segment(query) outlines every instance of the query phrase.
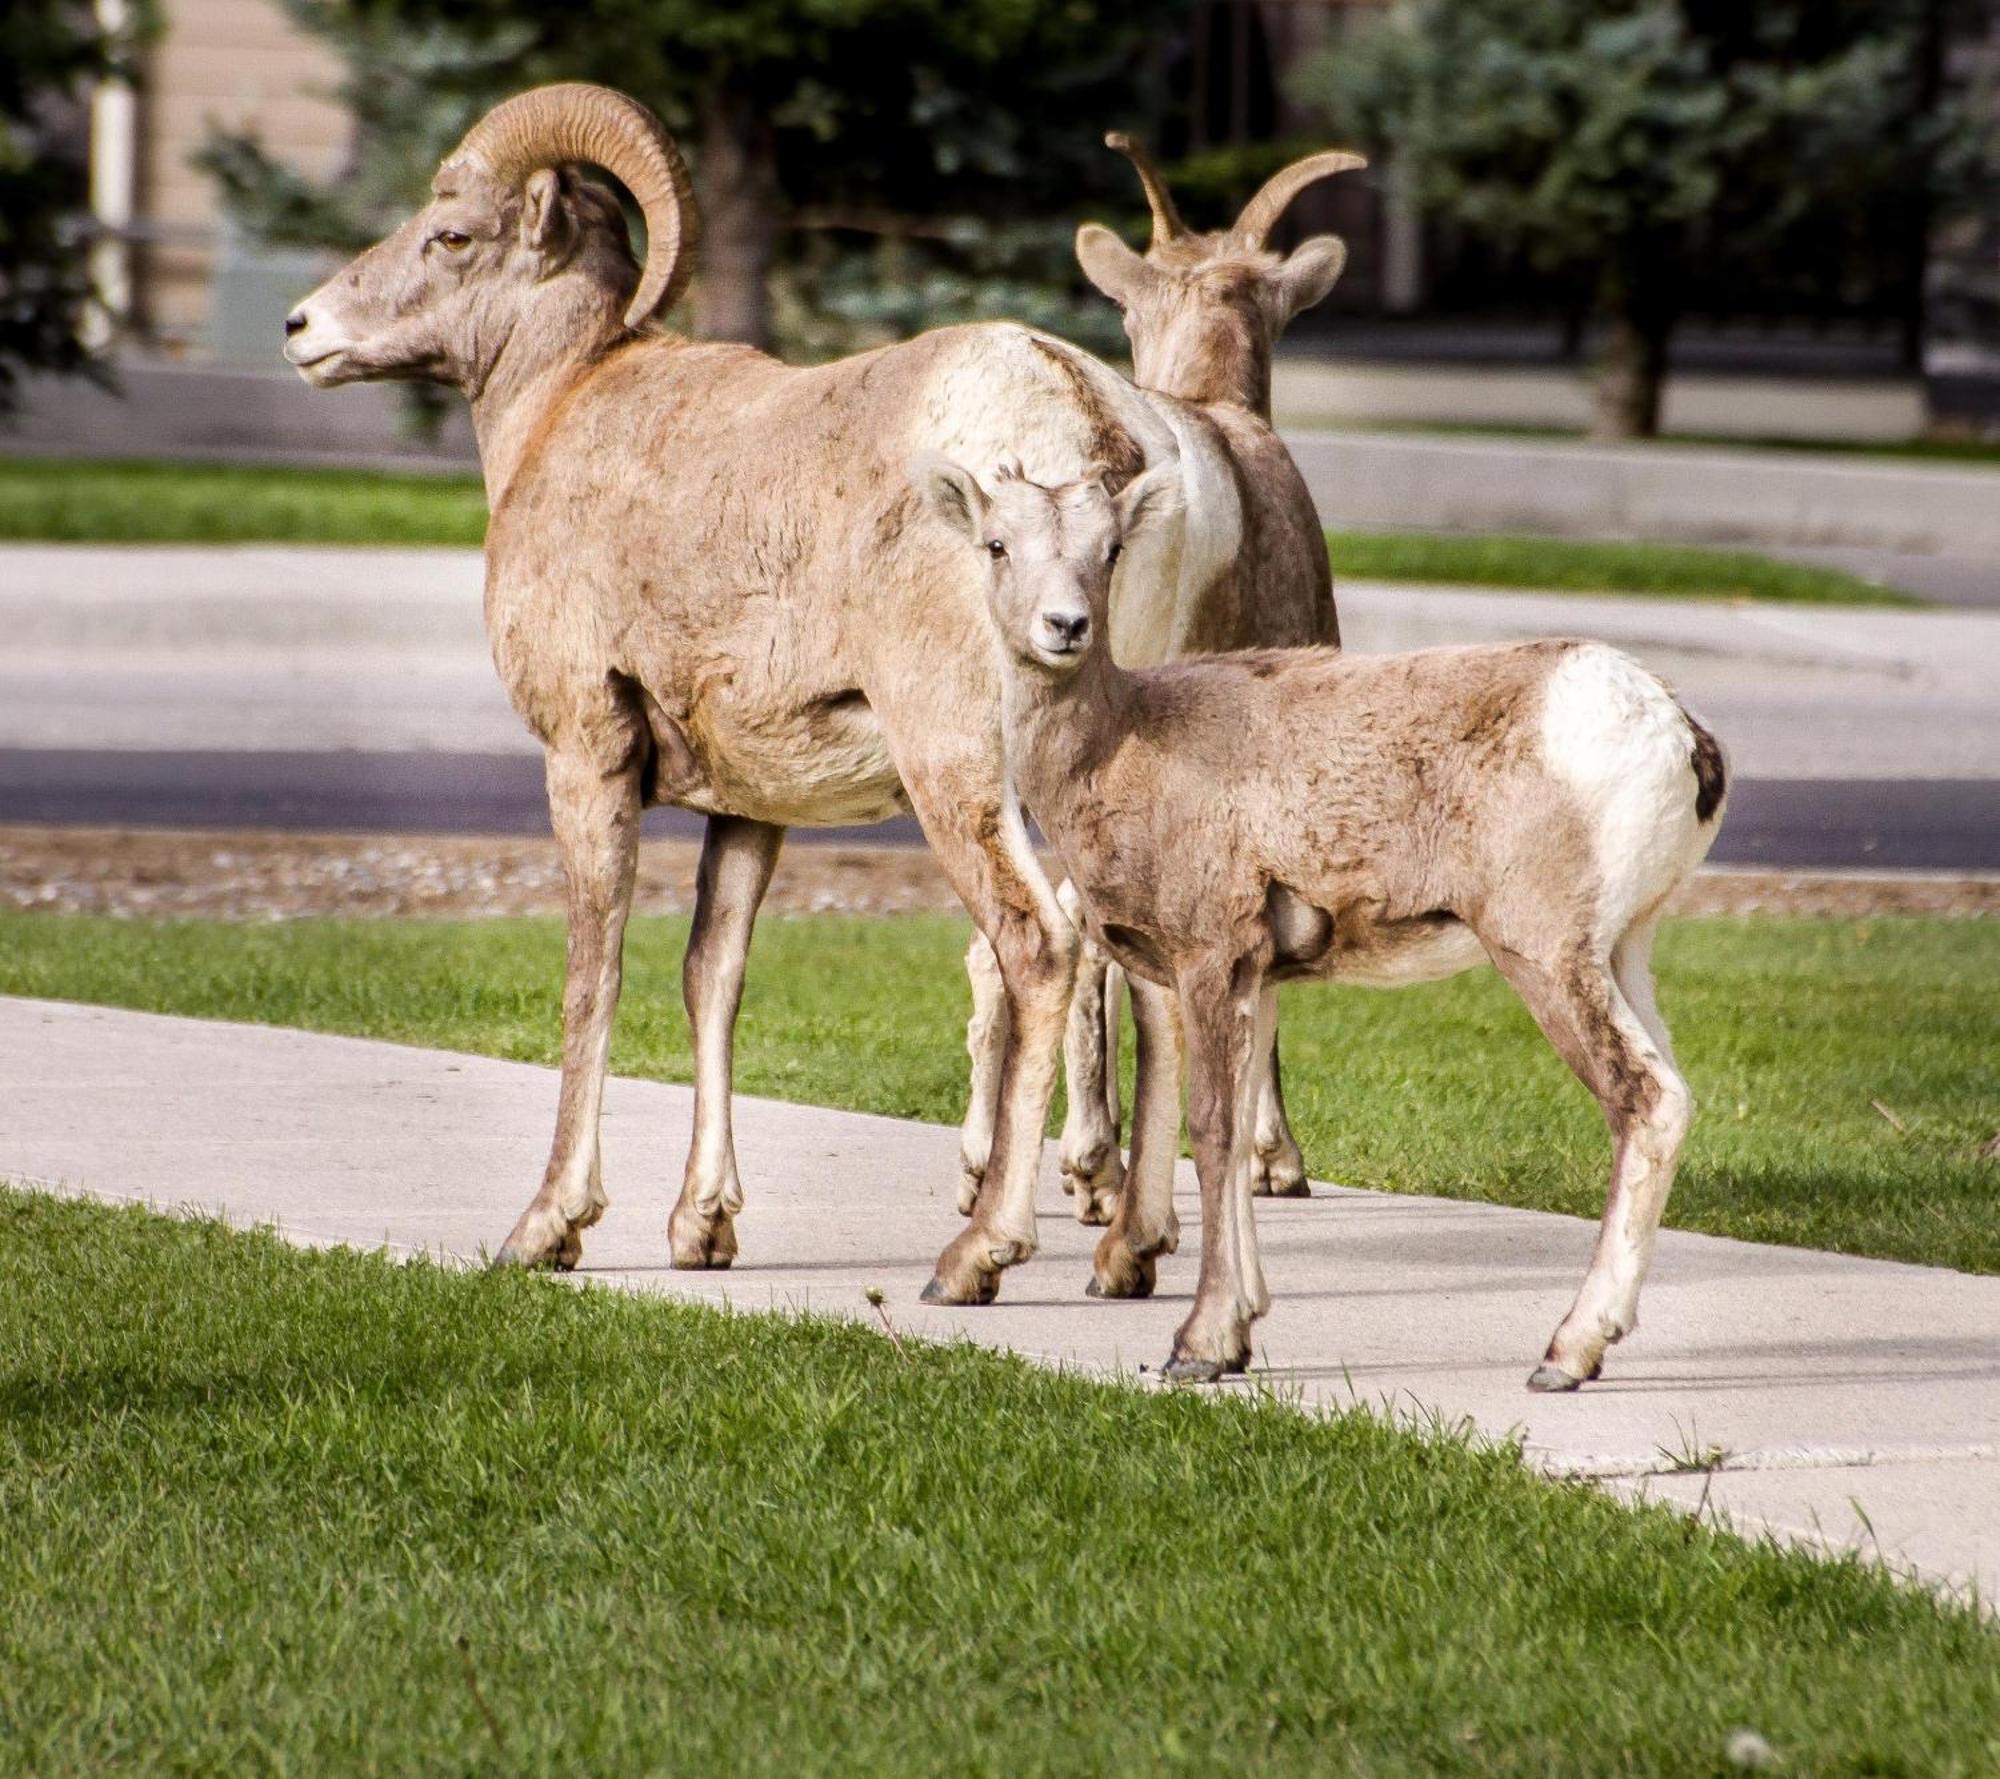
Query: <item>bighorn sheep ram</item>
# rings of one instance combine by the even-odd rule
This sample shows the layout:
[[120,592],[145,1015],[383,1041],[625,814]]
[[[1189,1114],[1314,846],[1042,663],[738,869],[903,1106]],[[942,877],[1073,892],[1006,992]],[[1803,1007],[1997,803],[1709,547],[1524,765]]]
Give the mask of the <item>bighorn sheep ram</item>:
[[[1114,498],[1099,479],[1045,488],[1003,465],[990,491],[956,464],[930,456],[911,475],[984,566],[1000,646],[1008,769],[1079,892],[1092,936],[1131,973],[1176,991],[1192,1060],[1189,1118],[1204,1206],[1196,1303],[1176,1336],[1168,1373],[1207,1380],[1247,1365],[1250,1323],[1268,1307],[1248,1192],[1257,1062],[1269,1046],[1278,981],[1313,977],[1387,986],[1442,977],[1489,957],[1605,1113],[1616,1157],[1596,1254],[1529,1387],[1565,1391],[1598,1375],[1606,1347],[1635,1327],[1639,1291],[1692,1106],[1655,1003],[1649,953],[1662,905],[1709,849],[1725,792],[1721,750],[1659,680],[1605,644],[1558,641],[1353,658],[1328,649],[1253,652],[1126,671],[1101,644],[1111,560],[1169,514],[1178,495],[1168,472],[1146,472]],[[1133,1173],[1096,1255],[1093,1284],[1102,1295],[1140,1295],[1152,1289],[1155,1256],[1176,1244],[1170,1172],[1135,1159]],[[1135,1146],[1172,1145],[1179,1109],[1139,1120]]]
[[[731,1041],[751,927],[787,825],[873,822],[911,808],[999,962],[1009,1023],[991,1168],[973,1220],[941,1255],[931,1295],[950,1302],[991,1299],[1003,1268],[1033,1253],[1035,1175],[1078,942],[1034,856],[1004,778],[997,675],[978,564],[930,520],[903,473],[910,452],[930,447],[979,464],[1013,448],[1050,481],[1073,480],[1101,462],[1119,482],[1153,466],[1185,484],[1186,516],[1134,551],[1109,619],[1126,660],[1161,659],[1186,627],[1184,590],[1211,586],[1242,532],[1227,466],[1164,405],[1075,348],[1017,326],[957,327],[831,365],[791,369],[745,347],[686,342],[655,322],[688,281],[696,221],[682,157],[656,118],[626,96],[574,84],[526,92],[491,111],[442,164],[425,208],[317,290],[286,319],[286,356],[315,387],[383,377],[440,381],[469,396],[489,500],[485,612],[495,662],[513,703],[545,744],[550,811],[568,883],[569,925],[558,1120],[544,1180],[500,1251],[503,1261],[573,1265],[603,1206],[597,1124],[643,807],[669,801],[709,814],[683,986],[695,1042],[697,1103],[691,1153],[668,1233],[677,1266],[728,1265],[742,1198],[730,1124]],[[626,185],[648,226],[644,268],[634,263],[618,204],[571,165],[592,162]]]
[[[1269,250],[1268,239],[1297,195],[1317,181],[1367,165],[1360,155],[1331,150],[1306,157],[1274,173],[1223,231],[1191,231],[1148,155],[1129,136],[1115,131],[1104,140],[1135,166],[1151,212],[1151,239],[1143,257],[1101,224],[1082,225],[1075,250],[1088,279],[1122,309],[1139,387],[1173,402],[1183,428],[1206,436],[1227,463],[1243,518],[1239,548],[1191,606],[1192,624],[1180,640],[1186,653],[1339,643],[1325,536],[1310,494],[1270,420],[1270,368],[1277,340],[1294,317],[1324,299],[1345,267],[1346,244],[1332,236],[1311,237],[1286,256]],[[1064,1044],[1069,1095],[1060,1151],[1063,1184],[1084,1224],[1109,1222],[1122,1181],[1116,1084],[1118,972],[1086,939]],[[976,1002],[968,1033],[975,1085],[962,1142],[961,1207],[970,1210],[984,1166],[1004,1032],[990,954],[977,937],[968,961]],[[1260,1075],[1252,1192],[1291,1196],[1309,1192],[1303,1158],[1286,1123],[1275,1042]],[[1162,1093],[1178,1106],[1179,1073],[1169,1025],[1159,1043],[1141,1046],[1135,1118],[1145,1119],[1147,1099]],[[1135,1021],[1168,1016],[1137,1005],[1147,988],[1135,986]]]

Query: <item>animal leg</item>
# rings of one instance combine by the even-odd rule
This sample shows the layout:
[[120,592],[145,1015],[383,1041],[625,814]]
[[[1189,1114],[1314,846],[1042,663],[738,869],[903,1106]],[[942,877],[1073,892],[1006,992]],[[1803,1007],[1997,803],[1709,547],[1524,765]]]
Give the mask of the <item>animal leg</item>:
[[1556,1331],[1528,1386],[1537,1391],[1569,1391],[1599,1375],[1605,1350],[1636,1327],[1639,1295],[1694,1105],[1684,1080],[1651,1028],[1628,997],[1620,981],[1631,981],[1651,1006],[1651,978],[1645,957],[1650,932],[1636,935],[1636,947],[1622,939],[1608,960],[1594,949],[1583,949],[1546,963],[1495,949],[1495,960],[1559,1053],[1598,1100],[1611,1134],[1614,1156],[1610,1187],[1593,1254],[1576,1301]]
[[1256,1196],[1307,1197],[1312,1196],[1302,1152],[1289,1126],[1282,1094],[1279,1051],[1274,1027],[1272,1041],[1259,1071],[1259,1088],[1253,1145],[1252,1191]]
[[726,1268],[738,1252],[732,1218],[744,1203],[734,1149],[731,1111],[734,1032],[754,922],[782,846],[784,829],[762,822],[720,815],[709,817],[697,879],[695,911],[683,965],[682,984],[695,1058],[694,1128],[681,1191],[668,1225],[673,1266],[684,1269]]
[[967,1227],[943,1252],[922,1298],[932,1303],[985,1303],[997,1296],[1001,1271],[1032,1256],[1037,1246],[1035,1198],[1044,1131],[1076,965],[1078,938],[1032,852],[1018,808],[1000,785],[975,786],[985,797],[969,796],[965,782],[906,770],[904,784],[941,864],[992,947],[1005,993],[1006,1033],[990,1156]]
[[[581,1231],[598,1221],[607,1203],[600,1176],[599,1119],[613,1021],[621,985],[622,942],[633,891],[640,826],[642,749],[635,743],[607,763],[600,731],[596,748],[579,741],[549,747],[545,773],[552,822],[567,885],[568,935],[563,1006],[563,1048],[556,1129],[542,1185],[513,1228],[494,1263],[574,1268],[581,1256]],[[604,730],[625,734],[615,721]]]
[[[1086,1226],[1109,1223],[1125,1175],[1120,1153],[1117,1063],[1118,1006],[1114,964],[1085,936],[1069,1009],[1064,1042],[1067,1107],[1059,1152],[1064,1192],[1074,1195],[1076,1218]],[[1065,912],[1081,932],[1082,924],[1075,886],[1066,881],[1058,894]]]
[[961,1132],[960,1162],[961,1175],[956,1196],[960,1214],[971,1216],[989,1161],[999,1100],[1000,1079],[1009,1029],[1005,989],[994,949],[984,933],[975,931],[965,961],[972,994],[972,1012],[967,1024],[966,1044],[971,1063],[970,1099]]
[[1181,1125],[1183,1045],[1178,1001],[1174,992],[1133,976],[1130,987],[1137,1038],[1137,1082],[1130,1168],[1109,1227],[1097,1246],[1088,1295],[1105,1297],[1145,1297],[1156,1287],[1156,1256],[1176,1250],[1180,1233],[1172,1196]]
[[1256,1260],[1254,1230],[1244,1229],[1250,1215],[1248,1176],[1264,993],[1261,966],[1250,958],[1208,964],[1182,976],[1179,992],[1190,1054],[1189,1124],[1202,1193],[1201,1264],[1193,1309],[1176,1335],[1166,1375],[1177,1380],[1208,1381],[1248,1368],[1251,1326],[1263,1296],[1261,1272],[1244,1270]]

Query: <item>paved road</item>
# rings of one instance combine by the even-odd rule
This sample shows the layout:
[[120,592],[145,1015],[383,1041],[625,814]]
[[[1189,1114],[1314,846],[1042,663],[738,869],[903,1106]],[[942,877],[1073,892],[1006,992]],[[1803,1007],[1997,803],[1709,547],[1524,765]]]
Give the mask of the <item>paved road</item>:
[[[542,834],[548,827],[540,761],[533,756],[351,752],[159,752],[0,749],[0,823],[375,833]],[[1832,869],[2000,871],[2000,782],[1955,780],[1802,780],[1740,780],[1712,857],[1717,864]],[[794,830],[793,841],[873,845],[921,845],[921,830],[906,818],[872,827]],[[699,836],[703,819],[684,810],[658,809],[646,818],[649,834]]]
[[[501,695],[482,634],[479,556],[465,551],[178,550],[0,547],[0,819],[504,832],[541,830],[538,750]],[[1739,792],[1718,858],[1792,866],[1995,867],[2000,857],[2000,613],[1863,611],[1544,596],[1346,582],[1340,592],[1345,637],[1357,651],[1563,633],[1601,635],[1631,649],[1672,679],[1727,741]]]
[[[1586,1221],[1456,1202],[1321,1188],[1313,1200],[1270,1202],[1257,1213],[1275,1305],[1260,1331],[1260,1376],[1316,1406],[1360,1400],[1524,1436],[1532,1462],[1812,1541],[1862,1545],[1947,1582],[2000,1583],[2000,1279],[1666,1232],[1660,1240],[1640,1329],[1611,1354],[1604,1380],[1570,1397],[1532,1397],[1522,1382],[1579,1280],[1594,1237]],[[472,1257],[501,1239],[539,1174],[556,1092],[552,1073],[524,1065],[360,1041],[24,1000],[0,1000],[0,1178],[32,1177],[94,1194],[275,1222],[293,1239]],[[869,1317],[862,1290],[879,1286],[899,1327],[921,1337],[964,1337],[1127,1377],[1164,1358],[1193,1286],[1198,1203],[1186,1163],[1177,1198],[1185,1236],[1152,1301],[1109,1304],[1082,1297],[1094,1236],[1065,1215],[1050,1154],[1041,1194],[1043,1251],[987,1310],[926,1310],[916,1296],[954,1229],[955,1130],[743,1099],[735,1120],[747,1200],[734,1272],[686,1276],[665,1268],[662,1230],[691,1125],[689,1093],[660,1083],[612,1082],[603,1133],[611,1212],[586,1240],[588,1279],[711,1301]],[[1727,1466],[1713,1477],[1675,1475],[1672,1453],[1719,1445]]]

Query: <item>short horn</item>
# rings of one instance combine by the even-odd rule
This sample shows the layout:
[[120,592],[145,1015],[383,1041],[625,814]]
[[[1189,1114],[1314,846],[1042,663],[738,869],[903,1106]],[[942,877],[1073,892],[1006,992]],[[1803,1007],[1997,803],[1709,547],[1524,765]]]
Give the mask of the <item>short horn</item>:
[[1126,156],[1134,164],[1151,210],[1154,246],[1177,239],[1188,232],[1169,191],[1144,149],[1125,132],[1113,130],[1104,138],[1107,147]]
[[563,83],[533,89],[501,103],[472,127],[450,159],[478,160],[493,177],[507,182],[567,162],[585,162],[604,169],[624,185],[644,216],[648,239],[642,278],[624,316],[627,327],[635,328],[679,299],[692,275],[700,222],[686,165],[670,135],[654,115],[636,101],[611,89],[583,83]]
[[1261,249],[1289,205],[1306,186],[1333,175],[1367,167],[1366,157],[1343,151],[1325,151],[1298,160],[1273,175],[1246,204],[1231,233],[1246,246]]

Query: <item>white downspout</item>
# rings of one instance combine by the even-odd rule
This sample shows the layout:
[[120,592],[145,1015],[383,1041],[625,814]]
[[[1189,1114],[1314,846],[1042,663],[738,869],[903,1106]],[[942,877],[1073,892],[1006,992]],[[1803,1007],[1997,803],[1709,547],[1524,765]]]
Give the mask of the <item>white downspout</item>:
[[[97,82],[90,100],[90,204],[97,231],[89,259],[97,305],[87,324],[87,344],[103,350],[131,317],[133,301],[132,263],[129,233],[134,220],[136,193],[137,122],[136,95],[129,81],[113,78]],[[130,28],[129,0],[94,0],[99,29],[113,42],[123,42]]]

